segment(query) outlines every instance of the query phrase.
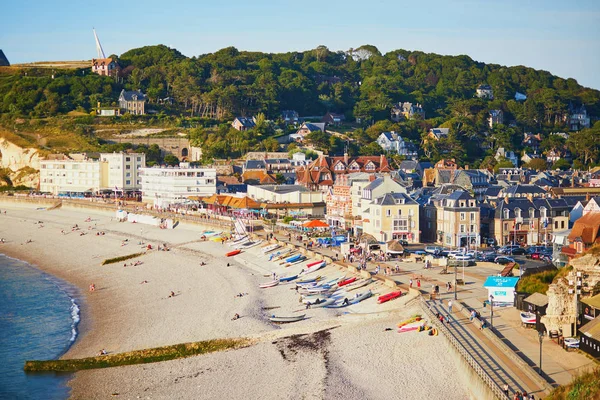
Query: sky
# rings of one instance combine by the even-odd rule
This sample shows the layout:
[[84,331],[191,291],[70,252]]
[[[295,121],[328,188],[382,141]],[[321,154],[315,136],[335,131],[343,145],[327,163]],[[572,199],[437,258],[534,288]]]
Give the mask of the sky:
[[146,0],[139,2],[106,0],[101,2],[52,0],[8,1],[0,7],[0,46],[11,63],[41,61],[85,60],[97,56],[92,30],[95,27],[106,54],[121,54],[130,49],[149,45],[162,44],[175,48],[189,57],[213,52],[229,46],[248,51],[281,52],[309,50],[323,44],[333,51],[355,48],[365,44],[374,45],[383,53],[397,49],[415,50],[450,55],[465,54],[478,61],[511,66],[520,65],[546,70],[562,78],[574,78],[583,86],[600,89],[600,0],[506,0],[502,1],[480,0],[394,0],[327,0],[281,1],[251,0],[220,0],[170,1]]

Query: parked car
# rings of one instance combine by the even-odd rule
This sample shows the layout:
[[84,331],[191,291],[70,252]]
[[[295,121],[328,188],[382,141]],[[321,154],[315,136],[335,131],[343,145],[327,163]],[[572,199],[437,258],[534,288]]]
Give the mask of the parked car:
[[564,343],[566,347],[571,348],[579,348],[579,343],[580,343],[579,339],[575,338],[564,338]]
[[505,265],[510,263],[514,263],[515,261],[513,258],[505,256],[500,256],[495,258],[494,262],[501,265]]
[[474,258],[472,254],[457,254],[452,258],[457,261],[474,261]]
[[496,253],[479,253],[477,257],[477,258],[479,261],[490,262],[495,262],[495,260],[498,256],[498,254]]
[[499,249],[498,253],[503,254],[511,254],[511,252],[515,250],[520,248],[520,246],[516,245],[505,245]]
[[407,246],[409,245],[408,241],[400,239],[399,238],[398,243],[399,243],[403,246]]
[[496,244],[496,242],[494,238],[487,238],[485,242],[488,246],[492,246]]
[[435,254],[441,251],[442,249],[442,248],[438,246],[433,246],[429,245],[424,248],[424,250],[425,252],[431,254]]

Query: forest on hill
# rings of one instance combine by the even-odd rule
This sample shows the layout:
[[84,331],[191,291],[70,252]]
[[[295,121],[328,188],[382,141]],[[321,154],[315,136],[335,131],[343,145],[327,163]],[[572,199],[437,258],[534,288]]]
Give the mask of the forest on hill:
[[[190,134],[206,150],[209,157],[230,157],[239,155],[246,150],[271,148],[275,145],[271,137],[277,132],[269,121],[277,122],[282,110],[295,110],[302,116],[322,116],[328,111],[343,114],[352,125],[347,126],[352,143],[343,143],[339,136],[313,135],[313,145],[331,153],[338,153],[348,147],[350,152],[382,152],[373,141],[384,130],[394,130],[417,145],[422,145],[422,137],[430,127],[449,127],[451,135],[428,149],[421,148],[422,156],[428,158],[453,157],[465,162],[478,162],[499,147],[521,151],[524,132],[542,133],[547,139],[549,132],[565,131],[570,104],[585,105],[588,115],[600,116],[600,91],[580,86],[574,79],[564,79],[543,71],[521,66],[511,67],[477,62],[466,56],[447,56],[398,49],[382,55],[376,47],[368,45],[346,51],[332,51],[324,46],[302,52],[277,53],[243,52],[229,46],[214,53],[189,58],[174,49],[159,44],[131,50],[116,58],[123,71],[120,79],[97,76],[88,70],[55,70],[52,78],[47,70],[16,74],[0,73],[0,122],[8,127],[15,118],[45,118],[65,114],[74,110],[91,113],[99,102],[104,105],[115,104],[121,89],[139,89],[148,95],[150,105],[159,113],[146,119],[176,116],[194,120],[193,126],[212,126],[221,123],[221,128],[204,131],[200,127]],[[420,103],[423,107],[426,117],[395,123],[390,122],[390,108],[397,102]],[[253,116],[262,114],[268,123],[248,133],[231,132],[225,123],[237,116]],[[490,129],[487,122],[488,114],[491,109],[503,110],[505,123]],[[480,84],[491,85],[494,95],[493,100],[476,98],[475,91]],[[585,164],[597,163],[597,152],[581,161]],[[160,105],[158,99],[175,98],[175,105]],[[515,100],[515,92],[527,95],[526,100]],[[600,127],[589,129],[596,140]],[[228,140],[228,146],[222,146],[223,139]]]

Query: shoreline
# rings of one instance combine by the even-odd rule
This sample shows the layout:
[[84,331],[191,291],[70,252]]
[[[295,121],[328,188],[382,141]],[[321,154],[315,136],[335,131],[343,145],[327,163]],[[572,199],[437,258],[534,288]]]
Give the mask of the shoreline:
[[[356,393],[367,393],[370,398],[384,398],[363,381],[362,375],[370,376],[380,387],[382,383],[378,373],[365,372],[364,365],[373,355],[364,351],[380,353],[376,356],[384,368],[399,369],[412,377],[402,384],[419,393],[427,386],[436,393],[451,387],[456,399],[470,398],[454,360],[438,360],[434,366],[427,358],[440,358],[432,345],[444,339],[385,332],[377,327],[395,323],[407,313],[416,311],[414,305],[404,306],[408,298],[378,306],[374,298],[348,309],[311,309],[307,321],[276,327],[267,320],[266,313],[286,314],[299,310],[298,296],[283,285],[268,289],[258,289],[258,284],[268,280],[263,274],[276,269],[281,274],[292,273],[302,265],[286,268],[264,261],[259,247],[251,249],[233,258],[225,258],[223,254],[231,247],[210,241],[198,241],[203,226],[181,223],[175,230],[164,230],[139,224],[115,222],[112,211],[64,208],[53,210],[38,210],[35,205],[0,202],[0,209],[9,212],[0,216],[0,235],[8,239],[0,248],[3,253],[21,260],[78,288],[82,297],[78,338],[61,358],[78,358],[95,355],[100,348],[114,353],[207,339],[245,337],[260,339],[257,344],[249,348],[160,363],[77,372],[69,383],[72,398],[104,398],[114,392],[132,397],[144,395],[147,388],[159,397],[187,397],[209,398],[215,396],[245,397],[249,385],[265,385],[250,391],[263,398],[282,398],[287,392],[310,394],[338,393],[348,381],[357,382]],[[332,327],[331,340],[319,345],[331,349],[314,352],[307,349],[296,350],[286,359],[276,343],[288,342],[291,335],[309,335]],[[165,252],[152,250],[139,258],[143,265],[123,267],[122,263],[100,266],[103,259],[142,251],[140,243],[167,243],[172,251]],[[221,372],[190,377],[185,385],[167,378],[177,371],[178,376],[201,365],[207,370],[222,366]],[[413,365],[396,365],[395,361],[407,356],[407,362],[414,363],[422,356],[427,369],[416,377]],[[350,272],[343,268],[329,265],[323,273],[330,277],[340,277]],[[256,375],[267,370],[280,381],[274,390],[267,389],[272,382]],[[418,348],[422,354],[416,355],[397,348],[396,342]],[[77,224],[87,233],[81,237],[74,231],[63,235],[59,232]],[[376,295],[392,291],[379,281],[372,285]],[[355,348],[356,331],[364,338],[363,350]],[[438,375],[446,376],[439,384],[420,382]],[[313,389],[305,379],[312,376],[322,383]],[[391,386],[380,392],[391,394],[400,383],[387,382]],[[240,383],[231,388],[223,384],[228,378]],[[333,366],[323,355],[330,352],[336,361]],[[95,283],[97,290],[91,293],[87,290],[89,283]],[[243,317],[237,321],[230,321],[235,312]],[[106,231],[106,236],[95,236],[96,231]],[[171,290],[177,294],[174,298],[166,297]],[[90,215],[93,225],[83,222]],[[198,385],[205,387],[207,391],[198,392]],[[239,293],[248,293],[241,298],[235,297]],[[208,265],[200,268],[200,260]]]

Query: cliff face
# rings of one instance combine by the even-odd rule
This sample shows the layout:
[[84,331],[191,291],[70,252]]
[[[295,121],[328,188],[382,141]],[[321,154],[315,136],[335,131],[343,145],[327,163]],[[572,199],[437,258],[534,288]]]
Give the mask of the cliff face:
[[582,257],[572,260],[571,264],[573,268],[566,277],[559,278],[557,281],[551,284],[547,293],[549,302],[548,301],[547,313],[541,320],[548,330],[558,330],[562,329],[564,324],[572,324],[576,322],[577,314],[576,300],[574,291],[576,287],[577,282],[581,282],[579,288],[581,292],[578,298],[592,296],[594,287],[600,283],[600,259],[597,255],[587,254]]
[[22,148],[10,142],[3,138],[0,138],[0,160],[2,168],[8,168],[15,171],[25,167],[30,167],[37,170],[40,170],[40,157],[37,149],[31,148]]
[[10,142],[3,138],[0,138],[0,168],[11,171],[8,176],[14,186],[23,185],[34,188],[39,188],[39,183],[40,156],[37,149],[31,148],[22,148]]

